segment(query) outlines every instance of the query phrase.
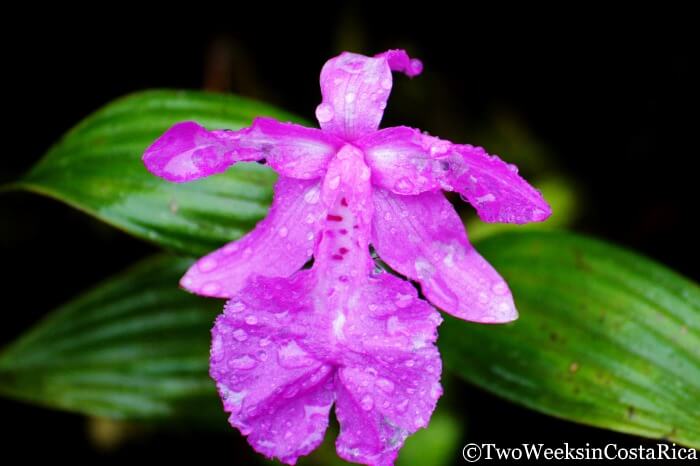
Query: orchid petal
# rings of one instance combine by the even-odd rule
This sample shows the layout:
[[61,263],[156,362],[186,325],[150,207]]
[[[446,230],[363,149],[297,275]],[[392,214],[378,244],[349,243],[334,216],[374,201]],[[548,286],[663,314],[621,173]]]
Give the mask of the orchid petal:
[[429,301],[446,312],[465,320],[487,323],[507,322],[518,318],[511,294],[506,283],[490,265],[469,243],[462,222],[452,206],[439,191],[409,196],[397,195],[381,188],[374,191],[375,216],[373,223],[372,243],[382,259],[397,272],[420,282],[424,294]]
[[271,167],[283,175],[295,178],[306,179],[317,178],[324,173],[326,165],[339,146],[338,139],[319,130],[288,123],[281,123],[269,118],[256,118],[251,127],[236,131],[209,131],[194,122],[178,123],[168,130],[145,151],[143,159],[148,169],[156,175],[173,182],[186,182],[220,173],[236,162],[266,160]]
[[482,148],[469,145],[459,145],[427,135],[409,127],[391,127],[376,132],[356,142],[364,151],[373,173],[373,183],[399,194],[412,195],[432,190],[441,189],[458,192],[474,206],[481,219],[488,222],[525,223],[545,220],[552,212],[540,193],[517,174],[517,168],[504,162],[496,156],[489,156]]
[[422,66],[418,60],[411,61],[404,51],[393,50],[375,57],[368,57],[363,55],[345,52],[338,56],[327,61],[321,72],[320,82],[323,100],[316,110],[316,115],[320,125],[324,131],[349,141],[354,140],[377,129],[382,118],[391,89],[393,85],[391,70],[403,71],[410,76],[416,75],[422,70]]
[[232,242],[200,259],[187,271],[179,284],[191,292],[206,296],[219,297],[231,297],[241,289],[251,275],[260,274],[267,276],[289,276],[302,267],[312,256],[316,234],[320,226],[320,222],[325,221],[326,209],[320,199],[320,187],[318,181],[298,180],[281,176],[275,186],[275,196],[268,215],[249,233],[237,241]]
[[276,457],[287,464],[294,464],[299,456],[308,454],[320,444],[328,424],[328,415],[334,399],[333,380],[334,369],[312,355],[306,343],[317,343],[306,338],[313,323],[313,314],[305,310],[310,305],[308,272],[303,272],[290,279],[256,277],[243,293],[227,303],[224,314],[219,317],[212,332],[212,341],[210,373],[215,380],[226,411],[230,413],[230,423],[248,437],[249,443],[259,452],[269,457]]
[[435,343],[437,336],[436,327],[442,321],[438,313],[426,302],[418,299],[415,287],[387,273],[370,278],[361,293],[356,310],[348,315],[346,339],[350,351],[344,352],[344,365],[338,372],[336,383],[336,412],[341,428],[336,444],[338,455],[349,461],[375,465],[392,465],[407,436],[427,425],[442,391],[440,384],[441,362]]

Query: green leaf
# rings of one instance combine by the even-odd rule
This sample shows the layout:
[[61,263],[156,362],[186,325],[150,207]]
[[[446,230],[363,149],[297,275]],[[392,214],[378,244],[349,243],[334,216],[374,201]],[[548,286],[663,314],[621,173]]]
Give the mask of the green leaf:
[[63,137],[30,172],[13,186],[53,197],[130,233],[175,250],[192,254],[204,253],[247,232],[266,214],[270,201],[275,174],[266,167],[252,163],[239,164],[219,175],[185,184],[172,184],[149,173],[140,160],[145,148],[174,123],[186,120],[195,120],[206,127],[237,129],[248,125],[255,116],[266,115],[285,121],[295,118],[270,106],[234,96],[190,91],[168,91],[158,90],[134,94],[115,101],[85,119]]
[[411,466],[415,465],[428,466],[447,466],[455,463],[455,458],[460,458],[462,447],[459,443],[462,436],[462,428],[460,422],[449,413],[449,407],[445,406],[444,402],[441,402],[431,417],[429,426],[425,429],[420,430],[406,439],[406,443],[400,452],[397,463],[398,466]]
[[143,263],[51,313],[46,319],[0,354],[0,394],[56,408],[117,419],[187,419],[212,420],[225,423],[225,418],[215,393],[215,386],[208,376],[208,353],[211,327],[216,314],[221,311],[221,301],[194,297],[177,288],[177,281],[191,261],[185,259],[159,257]]
[[446,367],[487,390],[535,410],[572,421],[653,438],[662,438],[696,447],[700,445],[700,290],[696,284],[650,260],[608,244],[572,234],[552,232],[522,232],[497,235],[479,243],[478,248],[511,285],[521,318],[512,324],[494,326],[466,323],[449,317],[440,329],[440,344]]

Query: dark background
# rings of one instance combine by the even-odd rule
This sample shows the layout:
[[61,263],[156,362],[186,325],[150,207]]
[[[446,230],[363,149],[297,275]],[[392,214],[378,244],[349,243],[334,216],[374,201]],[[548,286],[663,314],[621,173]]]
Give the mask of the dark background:
[[[119,26],[110,26],[111,11],[73,23],[54,21],[3,32],[4,94],[2,109],[5,116],[0,183],[11,181],[26,171],[61,134],[98,107],[123,94],[152,87],[199,88],[232,92],[265,100],[310,119],[319,100],[318,75],[324,61],[345,49],[371,54],[402,46],[424,61],[426,73],[412,81],[398,77],[383,125],[408,124],[452,140],[481,144],[480,130],[502,114],[517,119],[553,156],[551,163],[582,186],[585,206],[574,229],[632,247],[692,278],[698,280],[696,230],[698,173],[693,167],[697,154],[697,33],[685,12],[625,12],[613,18],[610,11],[535,11],[531,19],[507,9],[489,13],[468,8],[456,12],[432,5],[416,11],[344,5],[277,10],[272,4],[257,12],[211,9],[176,20],[158,16],[148,21],[120,20]],[[2,281],[3,318],[0,330],[0,346],[10,341],[48,311],[155,249],[53,201],[28,194],[6,193],[0,196],[0,252],[7,277]],[[108,454],[94,447],[82,417],[0,400],[6,432],[0,438],[4,455],[18,454],[26,460],[56,458],[116,462],[153,457],[162,461],[218,455],[236,465],[239,451],[252,458],[236,433],[210,434],[184,429],[167,434],[143,435]],[[528,441],[615,442],[637,446],[639,439],[561,421],[531,412],[455,381],[468,429],[464,442],[494,441],[503,444]]]

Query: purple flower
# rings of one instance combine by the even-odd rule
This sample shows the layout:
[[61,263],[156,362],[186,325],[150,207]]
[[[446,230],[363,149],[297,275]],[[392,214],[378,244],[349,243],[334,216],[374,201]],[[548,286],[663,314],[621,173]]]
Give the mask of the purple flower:
[[[480,217],[487,222],[522,223],[545,220],[551,212],[543,197],[517,174],[518,170],[475,146],[453,144],[404,126],[377,130],[392,86],[392,69],[413,76],[422,72],[422,64],[398,49],[372,57],[346,52],[328,61],[321,72],[322,103],[315,109],[321,130],[258,117],[250,127],[237,131],[209,131],[190,121],[173,126],[145,152],[144,161],[151,172],[168,180],[181,183],[221,172],[238,161],[263,161],[280,173],[269,215],[247,235],[200,259],[180,281],[187,290],[207,296],[230,298],[212,333],[211,370],[232,424],[242,432],[257,451],[291,464],[317,447],[322,440],[333,402],[341,428],[336,444],[338,454],[346,460],[375,465],[391,465],[406,437],[427,424],[440,395],[441,360],[435,344],[440,316],[428,303],[419,299],[412,284],[376,268],[368,250],[370,244],[393,270],[420,283],[425,298],[442,310],[462,319],[491,323],[511,321],[518,317],[507,284],[468,242],[462,222],[441,191],[456,191],[475,206]],[[311,269],[301,269],[313,257]]]

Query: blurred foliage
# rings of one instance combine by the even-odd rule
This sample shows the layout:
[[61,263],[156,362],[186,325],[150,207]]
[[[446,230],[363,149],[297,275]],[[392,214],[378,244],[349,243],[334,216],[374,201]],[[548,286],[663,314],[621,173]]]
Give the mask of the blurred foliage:
[[215,389],[208,377],[208,350],[213,319],[220,310],[219,302],[205,299],[185,293],[173,285],[192,261],[174,257],[159,257],[145,261],[49,314],[46,319],[0,353],[0,394],[51,407],[112,419],[175,420],[225,423],[225,417],[216,398]]
[[650,260],[612,245],[573,234],[560,232],[509,232],[490,237],[476,246],[504,277],[511,287],[520,315],[518,320],[507,325],[489,326],[466,322],[448,317],[441,327],[439,343],[446,368],[489,391],[536,410],[562,418],[614,430],[700,447],[700,427],[697,410],[700,402],[700,288],[694,283]]
[[272,185],[276,177],[271,170],[258,164],[238,164],[220,175],[180,185],[169,183],[154,176],[145,169],[141,159],[144,150],[163,132],[178,121],[195,120],[211,128],[239,129],[249,124],[255,116],[266,115],[286,121],[294,119],[291,115],[264,104],[233,96],[191,91],[148,91],[124,97],[102,108],[78,124],[61,139],[28,174],[9,187],[29,190],[53,197],[130,233],[179,252],[202,254],[227,241],[240,237],[265,215],[272,196]]

